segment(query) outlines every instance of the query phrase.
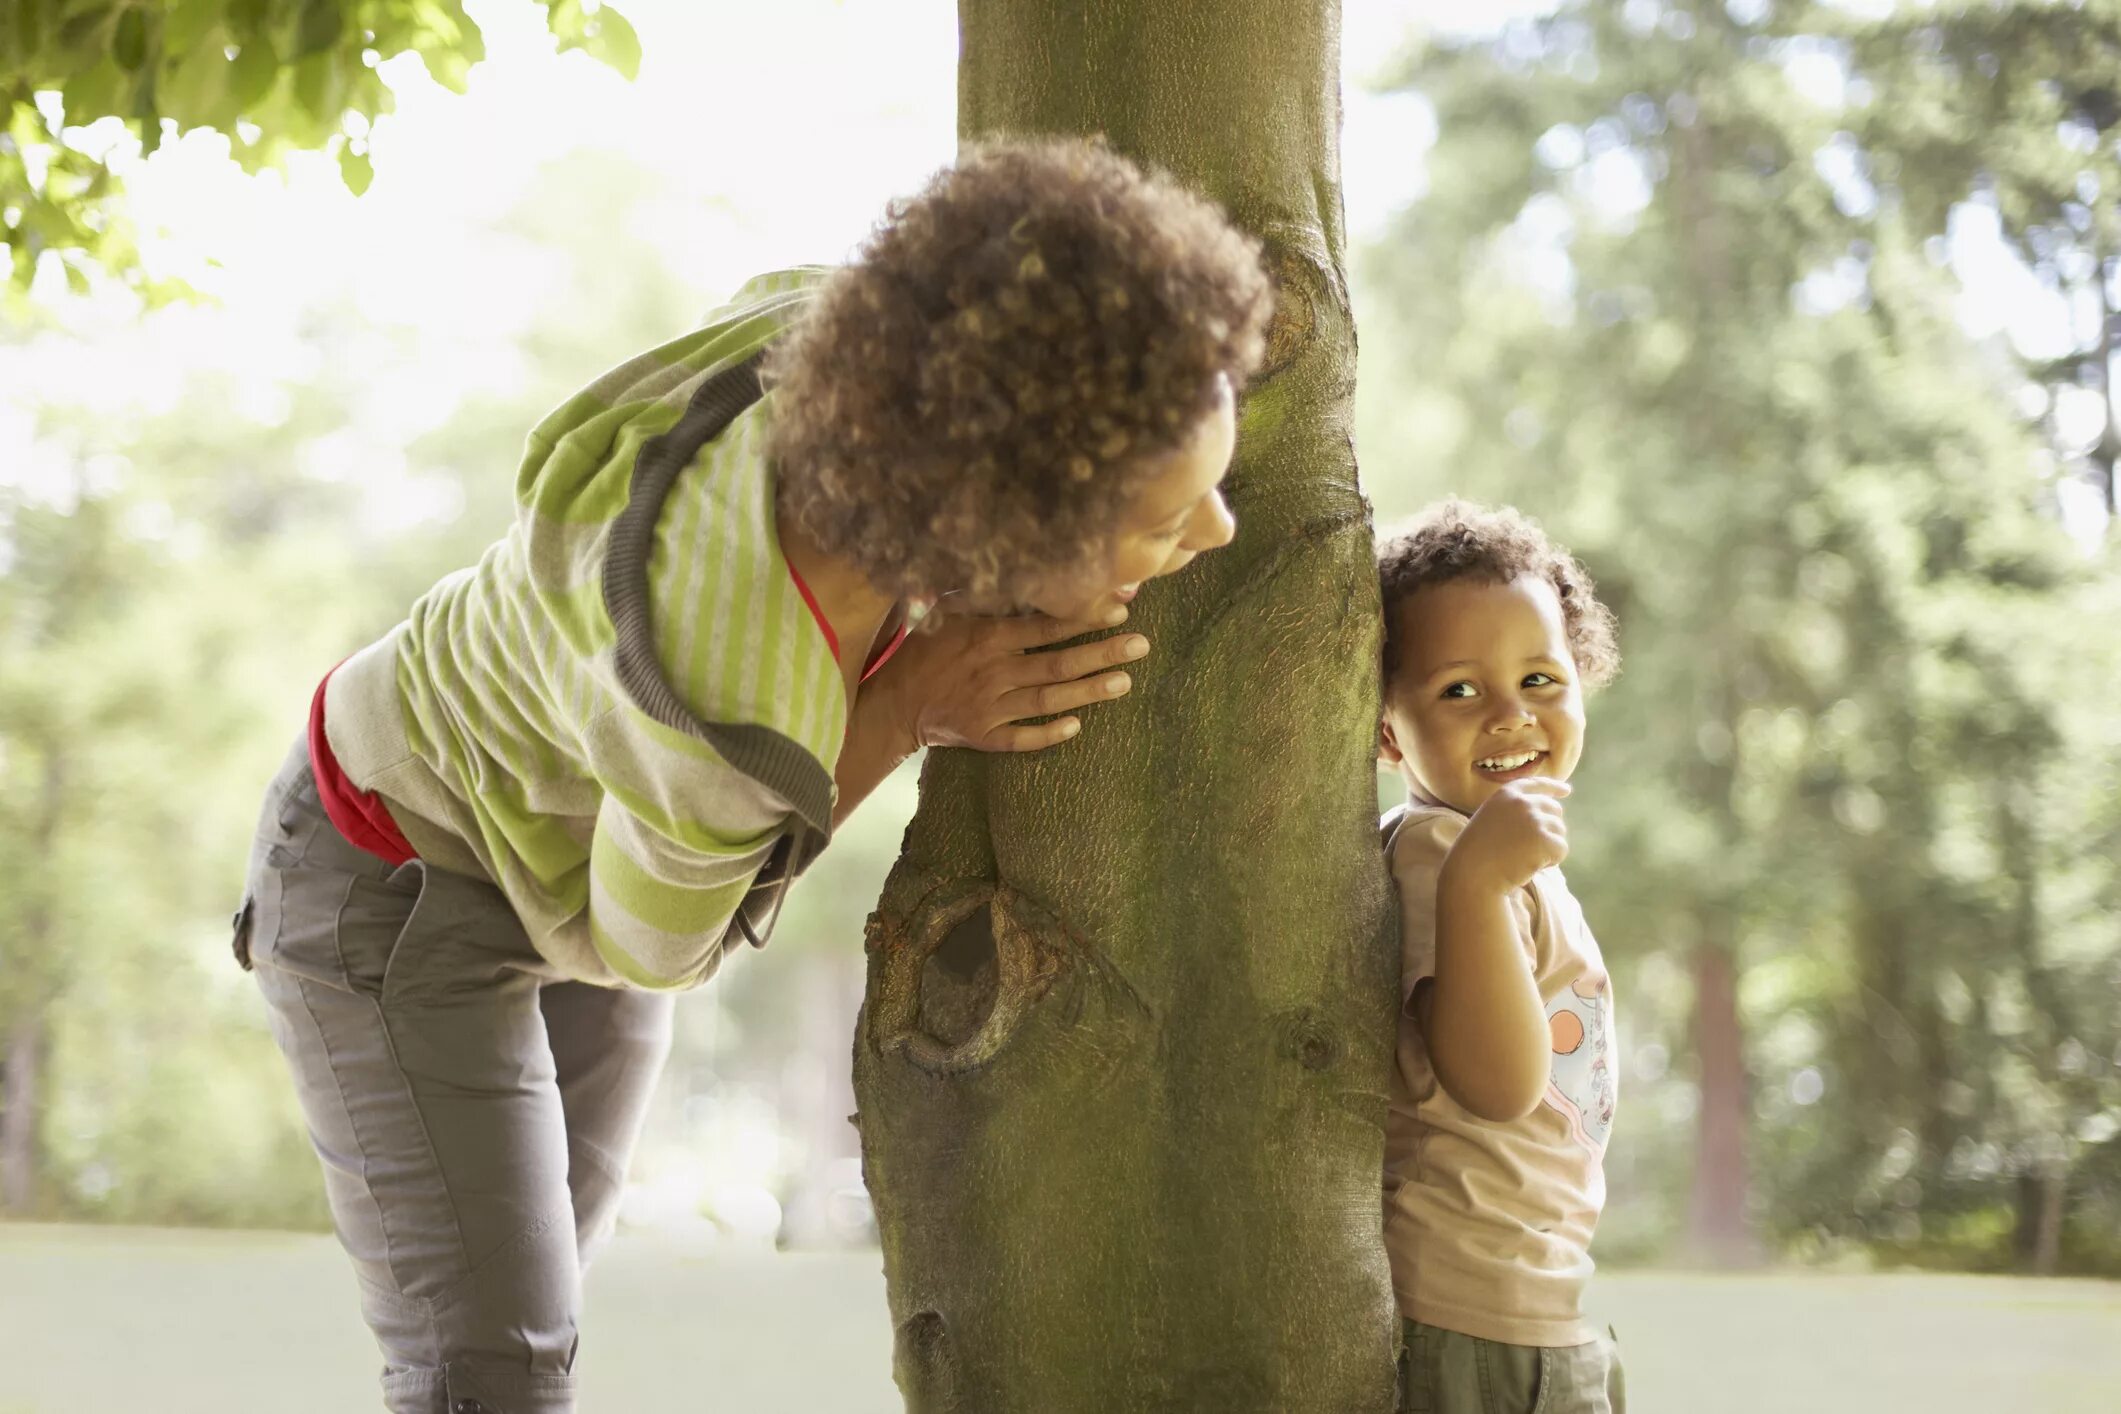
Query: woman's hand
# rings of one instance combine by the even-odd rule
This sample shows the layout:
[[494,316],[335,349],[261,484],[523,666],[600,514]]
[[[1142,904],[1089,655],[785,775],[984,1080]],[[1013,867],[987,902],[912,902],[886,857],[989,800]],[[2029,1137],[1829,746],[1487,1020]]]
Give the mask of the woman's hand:
[[[1006,618],[948,617],[932,630],[914,632],[862,691],[887,693],[913,745],[966,747],[986,751],[1034,751],[1071,739],[1081,729],[1077,709],[1120,697],[1132,689],[1131,675],[1114,669],[1148,655],[1149,642],[1140,634],[1114,635],[1059,651],[1035,651],[1125,621],[1126,611],[1120,608],[1102,622],[1064,622],[1041,614]],[[1033,716],[1054,718],[1034,725],[1022,724]]]

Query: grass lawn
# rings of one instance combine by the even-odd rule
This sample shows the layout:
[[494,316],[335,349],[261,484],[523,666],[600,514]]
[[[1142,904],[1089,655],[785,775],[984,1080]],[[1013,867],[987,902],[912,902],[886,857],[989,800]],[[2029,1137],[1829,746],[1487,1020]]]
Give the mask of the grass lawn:
[[[1635,1414],[1921,1411],[1925,1414],[2109,1414],[2121,1405],[2121,1284],[1958,1277],[1779,1274],[1726,1277],[1630,1272],[1602,1276],[1594,1288],[1595,1314],[1619,1330]],[[374,1351],[355,1313],[351,1280],[328,1237],[0,1225],[0,1414],[268,1414],[366,1414],[377,1409]],[[878,1256],[788,1256],[728,1250],[678,1251],[645,1237],[618,1240],[592,1273],[581,1366],[588,1414],[776,1414],[898,1414]]]

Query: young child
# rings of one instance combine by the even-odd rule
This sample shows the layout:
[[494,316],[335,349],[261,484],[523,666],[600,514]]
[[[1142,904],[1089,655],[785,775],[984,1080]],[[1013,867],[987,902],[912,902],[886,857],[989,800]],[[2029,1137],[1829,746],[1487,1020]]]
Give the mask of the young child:
[[1583,746],[1585,693],[1612,678],[1618,664],[1613,621],[1581,566],[1521,514],[1450,501],[1428,509],[1411,528],[1382,541],[1379,556],[1385,623],[1380,753],[1403,777],[1411,800],[1383,825],[1401,912],[1404,1000],[1386,1148],[1385,1237],[1403,1324],[1402,1410],[1436,1414],[1601,1414],[1624,1409],[1617,1355],[1581,1318],[1590,1239],[1604,1199],[1602,1157],[1614,1115],[1617,1067],[1611,990],[1598,947],[1558,867],[1568,853],[1563,804]]

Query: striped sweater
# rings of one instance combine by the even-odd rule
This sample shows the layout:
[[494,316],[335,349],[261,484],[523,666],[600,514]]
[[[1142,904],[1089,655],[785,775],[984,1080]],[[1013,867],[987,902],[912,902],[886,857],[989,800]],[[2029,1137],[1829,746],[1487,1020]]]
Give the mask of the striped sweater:
[[518,477],[516,521],[474,566],[439,582],[395,629],[332,674],[324,706],[329,745],[351,783],[382,796],[412,847],[430,863],[492,879],[515,907],[539,953],[567,977],[662,990],[696,985],[713,972],[738,911],[757,912],[756,876],[789,874],[824,842],[849,705],[841,670],[780,551],[761,439],[772,398],[754,401],[709,442],[698,440],[740,367],[793,319],[828,271],[813,266],[757,278],[698,329],[612,370],[537,424]]

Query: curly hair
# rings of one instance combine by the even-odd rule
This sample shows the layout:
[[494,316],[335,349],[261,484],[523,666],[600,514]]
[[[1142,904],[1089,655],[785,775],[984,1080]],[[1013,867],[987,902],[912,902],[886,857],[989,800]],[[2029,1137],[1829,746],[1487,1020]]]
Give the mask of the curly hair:
[[1398,667],[1399,637],[1396,609],[1421,588],[1467,579],[1503,584],[1527,575],[1543,579],[1553,587],[1561,606],[1571,654],[1586,690],[1609,684],[1619,669],[1616,619],[1610,609],[1596,598],[1593,581],[1583,566],[1564,549],[1552,542],[1533,520],[1513,508],[1489,508],[1454,499],[1429,507],[1407,526],[1379,536],[1378,564],[1384,609],[1383,673],[1388,684]]
[[1219,398],[1218,374],[1237,391],[1259,364],[1273,296],[1256,241],[1238,231],[1215,205],[1095,143],[1055,141],[985,146],[935,176],[918,195],[893,203],[852,264],[836,272],[767,360],[766,384],[773,393],[767,448],[776,470],[778,507],[828,552],[856,565],[878,589],[909,599],[958,589],[975,601],[1006,600],[1091,558],[1106,542],[1134,493],[1189,436]]

